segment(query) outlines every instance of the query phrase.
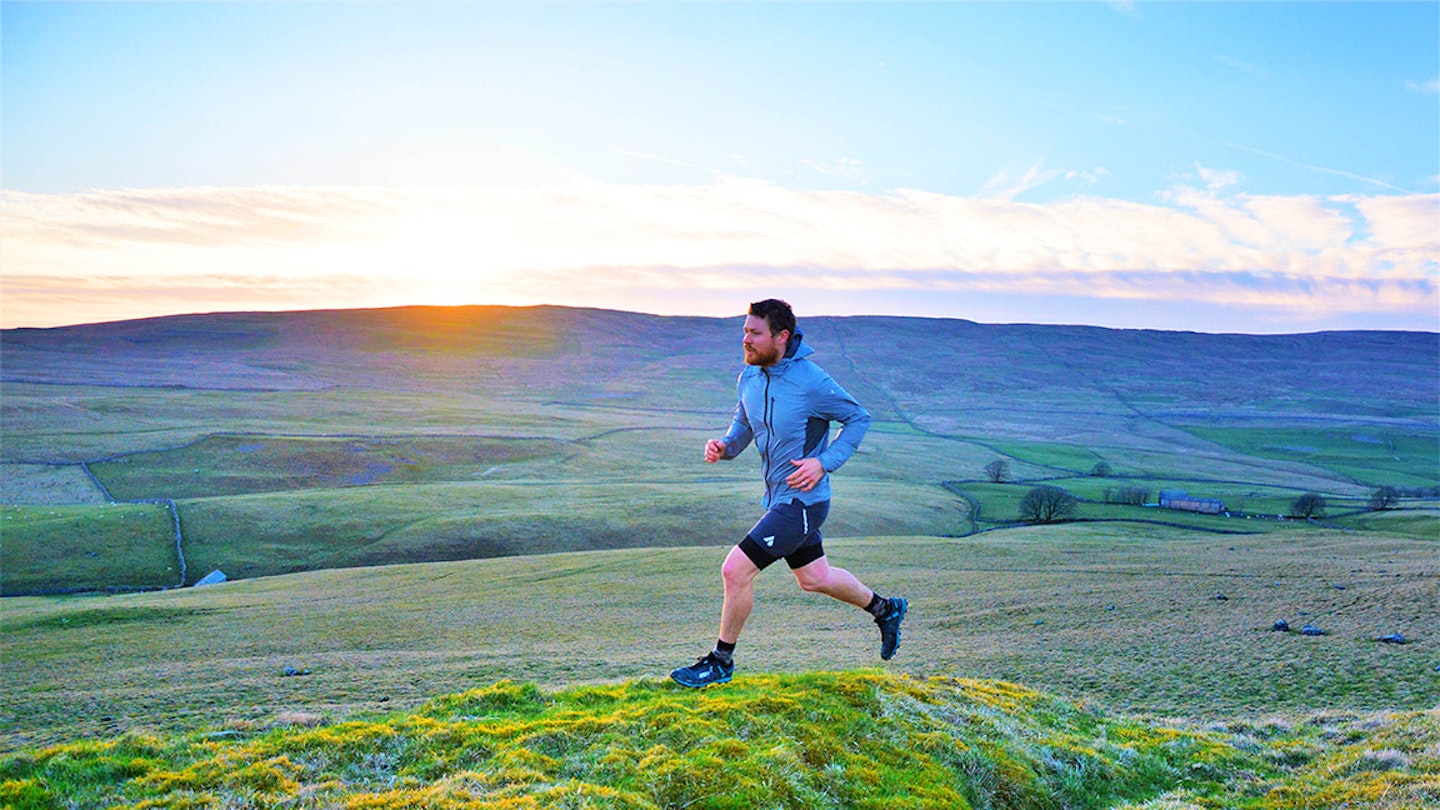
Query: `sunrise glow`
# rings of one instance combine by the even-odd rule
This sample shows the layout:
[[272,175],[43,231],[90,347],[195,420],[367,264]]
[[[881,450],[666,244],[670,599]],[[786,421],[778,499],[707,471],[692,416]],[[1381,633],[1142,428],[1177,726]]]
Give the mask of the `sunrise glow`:
[[[1440,329],[1440,186],[1436,126],[1437,13],[1434,4],[1282,6],[1307,20],[1277,46],[1261,34],[1294,21],[1265,4],[1026,4],[544,6],[496,4],[4,4],[4,189],[0,193],[0,316],[5,327],[44,326],[200,311],[396,306],[406,304],[556,304],[728,316],[759,295],[787,295],[815,314],[891,314],[1224,331],[1302,331],[1330,328]],[[1341,66],[1301,52],[1360,34]],[[266,62],[245,55],[244,34],[275,37]],[[1024,59],[1001,45],[1023,35],[1044,41]]]

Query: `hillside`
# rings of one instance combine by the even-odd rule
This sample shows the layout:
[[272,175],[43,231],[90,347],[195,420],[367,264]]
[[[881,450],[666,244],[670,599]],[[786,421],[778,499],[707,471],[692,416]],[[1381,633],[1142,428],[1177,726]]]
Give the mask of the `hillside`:
[[[673,667],[691,662],[713,642],[719,604],[717,572],[726,548],[629,549],[317,571],[155,592],[104,596],[6,598],[0,626],[0,749],[149,730],[169,733],[230,722],[267,723],[293,712],[341,718],[368,711],[410,709],[433,697],[508,679],[546,687],[663,677]],[[1440,559],[1433,539],[1299,528],[1250,538],[1120,524],[1075,524],[991,532],[965,537],[827,538],[829,557],[882,590],[906,595],[912,605],[900,654],[885,666],[894,673],[1010,681],[1119,711],[1216,720],[1329,711],[1425,710],[1440,705],[1435,616],[1440,615]],[[737,684],[755,673],[848,670],[876,666],[878,638],[866,614],[797,588],[782,570],[756,580],[756,605],[742,643]],[[1402,632],[1404,645],[1378,643],[1377,638]],[[1298,632],[1308,622],[1326,631],[1315,638]],[[1292,633],[1271,630],[1279,618],[1294,626]],[[287,668],[310,671],[306,677],[284,677]]]
[[509,681],[433,699],[412,713],[379,714],[337,722],[295,715],[270,728],[243,725],[183,736],[136,734],[0,757],[0,802],[15,808],[63,806],[210,807],[501,808],[886,808],[1178,808],[1419,807],[1440,798],[1440,716],[1434,712],[1317,719],[1313,725],[1252,724],[1206,729],[1122,717],[1004,682],[939,678],[922,680],[870,672],[761,677],[698,694],[650,680],[549,692]]
[[[739,319],[678,318],[566,308],[420,307],[385,310],[197,315],[1,334],[0,491],[10,541],[3,548],[3,594],[167,587],[219,569],[234,578],[308,570],[572,550],[732,543],[755,496],[753,457],[723,465],[698,464],[699,446],[727,425],[739,362]],[[841,498],[828,527],[834,535],[962,535],[1013,522],[1023,486],[1043,480],[1090,500],[1081,517],[1146,523],[1152,512],[1104,503],[1118,488],[1179,489],[1223,500],[1235,512],[1274,518],[1304,491],[1322,494],[1342,525],[1353,526],[1377,486],[1430,495],[1440,486],[1439,334],[1361,331],[1284,336],[1222,335],[972,323],[958,320],[859,317],[801,319],[818,360],[871,409],[876,421],[861,451],[836,479]],[[1277,524],[1167,515],[1167,521],[1226,533],[1267,531]],[[1007,485],[985,484],[981,469],[996,458],[1011,464]],[[1433,512],[1415,511],[1419,534],[1433,531]]]
[[[412,307],[396,309],[193,315],[50,329],[4,329],[4,383],[277,391],[347,388],[425,391],[475,386],[525,399],[560,400],[665,409],[689,405],[712,410],[711,393],[725,394],[739,365],[739,319],[676,317],[552,307]],[[800,327],[828,370],[874,405],[881,418],[899,415],[941,432],[962,433],[984,424],[1019,439],[1064,421],[1053,416],[1023,428],[995,415],[1083,411],[1103,429],[1115,416],[1156,421],[1196,419],[1374,419],[1431,424],[1440,333],[1342,332],[1271,336],[1221,335],[1080,327],[978,324],[961,320],[876,317],[802,317]],[[700,391],[688,390],[687,380],[705,385]]]

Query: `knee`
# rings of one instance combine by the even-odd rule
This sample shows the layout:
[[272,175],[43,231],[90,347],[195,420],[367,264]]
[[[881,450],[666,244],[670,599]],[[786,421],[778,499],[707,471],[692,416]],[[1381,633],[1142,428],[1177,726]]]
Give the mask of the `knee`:
[[803,591],[810,592],[824,592],[827,584],[826,578],[819,576],[812,572],[806,572],[802,571],[796,571],[796,579],[799,586]]
[[722,579],[726,589],[731,590],[748,586],[753,580],[756,573],[753,564],[748,564],[748,559],[742,560],[727,559],[721,570]]

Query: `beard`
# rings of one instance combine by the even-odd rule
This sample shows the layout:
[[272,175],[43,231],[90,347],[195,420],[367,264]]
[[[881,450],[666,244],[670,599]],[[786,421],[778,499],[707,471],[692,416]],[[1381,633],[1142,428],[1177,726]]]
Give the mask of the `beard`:
[[767,351],[758,347],[747,347],[744,353],[746,364],[754,366],[771,366],[778,362],[783,355],[784,347],[773,347]]

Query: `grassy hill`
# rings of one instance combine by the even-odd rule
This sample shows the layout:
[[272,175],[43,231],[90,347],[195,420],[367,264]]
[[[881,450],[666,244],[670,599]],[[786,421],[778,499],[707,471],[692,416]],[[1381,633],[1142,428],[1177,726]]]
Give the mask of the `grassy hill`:
[[[738,319],[677,318],[553,307],[416,307],[387,310],[196,315],[0,334],[4,354],[0,493],[7,539],[0,551],[0,594],[169,587],[182,567],[158,508],[149,506],[152,546],[135,555],[109,553],[134,543],[105,544],[108,500],[172,502],[181,523],[187,583],[217,568],[236,578],[327,568],[620,547],[730,544],[745,528],[742,512],[754,504],[754,460],[704,466],[696,449],[727,425],[738,367]],[[832,535],[959,535],[1014,522],[1023,487],[1044,480],[1090,500],[1081,517],[1151,522],[1155,512],[1104,504],[1106,488],[1181,489],[1224,500],[1237,511],[1275,516],[1302,492],[1320,492],[1338,515],[1360,510],[1376,487],[1392,484],[1420,494],[1440,488],[1440,420],[1434,401],[1440,334],[1360,332],[1283,336],[1208,335],[901,318],[811,318],[800,323],[819,361],[870,408],[876,419],[870,438],[836,481],[841,500],[829,527]],[[1226,532],[1258,532],[1277,526],[1170,514],[1163,521]],[[1009,486],[983,484],[982,468],[996,458],[1012,465]],[[54,550],[64,546],[98,564],[57,567]],[[1422,508],[1414,532],[1440,534]],[[1112,470],[1103,480],[1089,474],[1101,462]]]

